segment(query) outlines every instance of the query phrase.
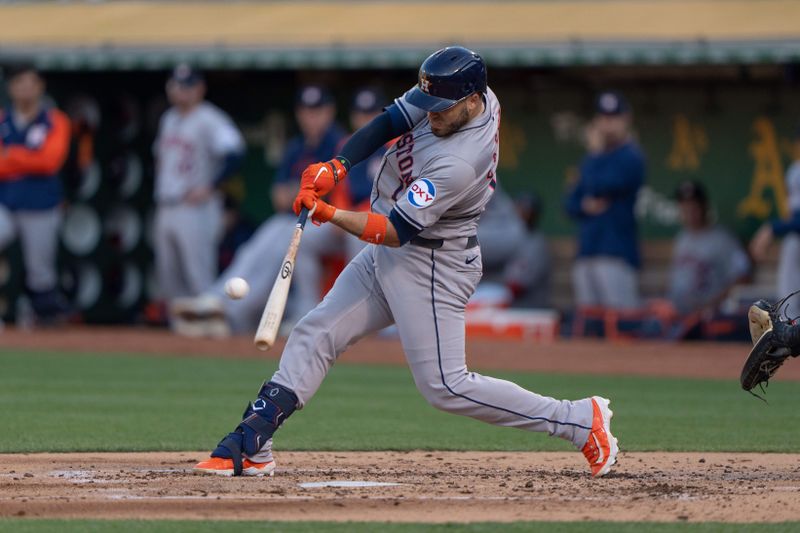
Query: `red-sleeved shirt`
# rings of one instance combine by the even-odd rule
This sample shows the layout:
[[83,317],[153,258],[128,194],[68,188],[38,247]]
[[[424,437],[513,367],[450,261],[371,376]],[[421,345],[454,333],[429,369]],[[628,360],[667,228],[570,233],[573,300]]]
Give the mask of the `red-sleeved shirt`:
[[62,186],[58,174],[67,157],[70,139],[70,125],[68,117],[62,112],[54,108],[42,109],[33,121],[22,128],[16,127],[10,113],[0,111],[0,204],[12,210],[39,210],[53,208],[62,201]]

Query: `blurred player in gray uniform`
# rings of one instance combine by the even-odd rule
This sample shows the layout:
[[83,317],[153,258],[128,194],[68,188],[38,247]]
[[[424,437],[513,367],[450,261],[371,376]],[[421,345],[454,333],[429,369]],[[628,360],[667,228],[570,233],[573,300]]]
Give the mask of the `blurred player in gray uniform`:
[[550,293],[552,261],[548,240],[538,226],[542,207],[540,198],[534,194],[524,194],[514,199],[514,205],[520,219],[524,221],[527,231],[523,241],[504,267],[503,278],[513,295],[512,307],[529,308],[548,308],[550,304]]
[[[503,307],[518,303],[527,306],[517,298],[525,292],[527,296],[533,296],[531,290],[539,293],[537,286],[541,277],[540,266],[549,265],[549,250],[540,248],[537,241],[526,238],[525,224],[516,207],[516,203],[499,185],[481,215],[477,233],[479,238],[483,268],[483,276],[470,302],[472,307]],[[530,298],[525,297],[526,302],[530,303]]]
[[676,238],[673,251],[668,298],[678,313],[683,314],[706,308],[712,311],[719,304],[730,288],[750,273],[750,260],[740,243],[722,226],[713,223],[709,220],[707,192],[700,182],[687,181],[680,184],[675,194],[681,209],[683,228]]
[[[296,99],[295,117],[300,129],[300,134],[291,139],[285,149],[282,161],[273,179],[271,194],[274,214],[262,223],[251,238],[238,249],[230,266],[205,288],[204,293],[198,297],[176,299],[170,308],[178,326],[175,332],[191,336],[224,336],[231,333],[253,332],[257,325],[273,283],[282,263],[286,248],[294,230],[296,218],[291,212],[293,199],[299,188],[300,175],[308,165],[323,158],[332,157],[341,147],[346,132],[335,123],[336,107],[332,94],[323,86],[309,85],[299,89]],[[298,253],[294,275],[305,279],[304,284],[294,284],[287,308],[285,325],[296,321],[320,302],[321,256],[341,249],[341,235],[331,226],[316,227],[309,225]],[[251,289],[247,296],[235,302],[225,297],[224,282],[233,277],[242,277],[250,283]]]
[[[293,209],[310,208],[315,224],[330,222],[370,243],[345,269],[321,304],[302,319],[288,339],[277,371],[248,406],[241,423],[220,442],[210,458],[194,467],[199,472],[227,475],[262,475],[275,469],[271,448],[273,433],[285,419],[311,399],[340,353],[360,338],[395,322],[416,386],[433,407],[498,425],[546,433],[568,440],[584,452],[596,477],[606,474],[617,459],[617,442],[610,432],[608,401],[597,396],[572,402],[540,396],[510,382],[484,376],[467,370],[465,359],[464,310],[481,276],[481,257],[476,235],[479,216],[495,189],[499,144],[500,103],[487,85],[485,65],[480,56],[462,47],[449,47],[432,54],[420,68],[418,85],[396,100],[387,110],[352,136],[335,159],[307,168]],[[349,167],[369,156],[375,149],[396,136],[400,138],[385,156],[372,191],[371,213],[338,210],[319,199],[345,178]]]
[[525,227],[514,206],[514,202],[502,187],[497,187],[481,216],[477,233],[479,237],[483,267],[484,281],[495,281],[495,278],[501,278],[503,270],[510,259],[520,248],[525,238]]
[[[794,160],[787,170],[785,178],[790,212],[789,220],[774,219],[764,224],[756,234],[750,244],[750,250],[755,260],[763,260],[771,243],[776,236],[782,238],[777,275],[776,299],[782,297],[800,289],[800,127],[795,133],[793,145]],[[791,298],[785,302],[786,314],[792,318],[800,316],[800,298]]]
[[202,74],[186,65],[180,65],[174,69],[166,88],[171,107],[162,116],[154,149],[156,161],[155,199],[157,207],[154,226],[156,274],[162,297],[168,299],[199,294],[210,286],[215,278],[217,261],[217,243],[222,228],[222,200],[215,187],[237,169],[244,157],[244,140],[229,116],[211,103],[204,101],[205,85]]
[[710,221],[708,197],[704,187],[697,181],[684,181],[678,187],[675,194],[681,211],[682,229],[676,237],[673,247],[668,290],[666,299],[650,301],[648,307],[658,320],[645,322],[646,335],[677,339],[688,337],[701,320],[717,315],[720,304],[731,288],[749,275],[751,267],[749,259],[741,244],[723,227]]

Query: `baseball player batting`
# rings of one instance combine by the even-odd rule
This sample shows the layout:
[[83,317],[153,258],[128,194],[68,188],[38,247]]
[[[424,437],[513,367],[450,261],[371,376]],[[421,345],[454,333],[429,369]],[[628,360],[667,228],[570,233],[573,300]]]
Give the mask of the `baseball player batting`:
[[[315,223],[332,223],[370,243],[349,263],[323,301],[300,321],[288,338],[277,372],[261,388],[234,431],[225,436],[207,460],[195,465],[195,471],[223,475],[266,475],[276,469],[271,447],[273,434],[287,418],[310,401],[338,356],[361,337],[395,323],[417,388],[434,408],[495,424],[550,434],[571,441],[588,458],[593,476],[605,475],[615,462],[619,446],[610,431],[611,413],[608,400],[596,396],[576,401],[558,400],[533,393],[515,384],[468,371],[465,361],[465,307],[481,276],[482,267],[476,232],[479,217],[495,188],[499,146],[500,104],[487,85],[486,67],[480,55],[458,46],[441,49],[423,61],[417,84],[351,137],[335,159],[306,168],[293,209],[309,208]],[[346,177],[349,168],[372,154],[378,147],[395,137],[400,138],[387,152],[373,186],[370,213],[338,210],[319,199]]]

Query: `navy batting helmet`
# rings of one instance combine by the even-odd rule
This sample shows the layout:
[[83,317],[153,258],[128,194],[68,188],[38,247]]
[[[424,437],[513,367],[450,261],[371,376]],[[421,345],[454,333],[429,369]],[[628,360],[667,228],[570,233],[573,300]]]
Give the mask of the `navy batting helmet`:
[[438,112],[443,111],[455,105],[461,100],[474,93],[485,93],[487,86],[487,70],[483,59],[476,53],[466,48],[459,46],[451,46],[440,50],[429,56],[422,64],[420,68],[418,85],[411,90],[407,97],[408,101],[413,105],[430,112]]

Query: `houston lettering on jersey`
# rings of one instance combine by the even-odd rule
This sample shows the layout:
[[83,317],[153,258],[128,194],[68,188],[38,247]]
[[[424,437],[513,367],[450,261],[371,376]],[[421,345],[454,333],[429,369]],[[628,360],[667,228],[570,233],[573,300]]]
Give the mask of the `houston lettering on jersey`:
[[392,195],[392,199],[396,201],[402,192],[414,181],[413,172],[413,167],[414,161],[412,152],[414,147],[414,137],[412,132],[408,132],[398,140],[396,145],[397,149],[394,156],[397,160],[398,168],[400,172],[400,182],[398,187]]

